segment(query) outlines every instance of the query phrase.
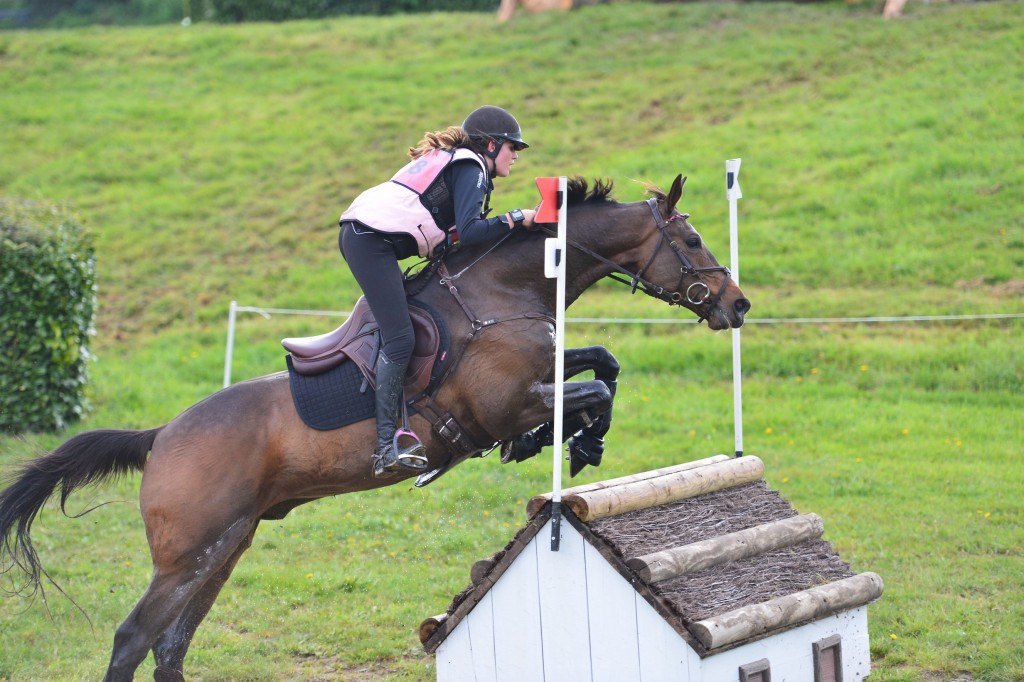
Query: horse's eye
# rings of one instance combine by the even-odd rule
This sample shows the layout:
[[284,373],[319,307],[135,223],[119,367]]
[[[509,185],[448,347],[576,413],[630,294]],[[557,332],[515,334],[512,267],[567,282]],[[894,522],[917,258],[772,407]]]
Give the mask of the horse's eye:
[[695,249],[701,247],[701,239],[698,237],[690,237],[685,240],[686,245],[690,248]]

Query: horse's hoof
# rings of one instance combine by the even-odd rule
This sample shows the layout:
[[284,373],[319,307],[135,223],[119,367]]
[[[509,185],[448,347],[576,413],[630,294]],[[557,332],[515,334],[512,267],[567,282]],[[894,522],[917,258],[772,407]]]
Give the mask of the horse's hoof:
[[570,477],[574,477],[587,465],[596,467],[600,465],[603,457],[604,445],[604,439],[600,437],[591,435],[584,431],[570,438],[568,442],[570,457]]
[[503,442],[501,453],[501,463],[506,464],[512,461],[521,462],[537,455],[544,446],[553,444],[553,427],[552,423],[546,423],[527,433],[522,434],[509,441]]

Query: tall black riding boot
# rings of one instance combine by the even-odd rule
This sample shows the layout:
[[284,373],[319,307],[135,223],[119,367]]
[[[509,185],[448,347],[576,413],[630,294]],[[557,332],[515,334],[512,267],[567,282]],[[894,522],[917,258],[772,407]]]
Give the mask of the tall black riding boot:
[[[376,379],[375,403],[377,426],[377,444],[373,457],[374,476],[379,477],[407,468],[423,471],[427,465],[424,447],[415,434],[405,429],[397,430],[397,423],[404,395],[404,378],[406,366],[391,362],[383,352],[379,356]],[[412,444],[404,447],[399,444],[399,437],[414,440]]]

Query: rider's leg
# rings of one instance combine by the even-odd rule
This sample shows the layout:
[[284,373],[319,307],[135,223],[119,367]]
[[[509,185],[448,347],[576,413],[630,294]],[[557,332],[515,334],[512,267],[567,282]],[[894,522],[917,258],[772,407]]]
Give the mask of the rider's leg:
[[[377,425],[377,444],[374,455],[374,476],[380,476],[387,472],[395,471],[403,466],[421,470],[426,467],[425,450],[418,438],[410,431],[398,431],[398,420],[404,393],[404,379],[406,367],[390,360],[386,352],[380,352],[376,376],[377,383],[375,396]],[[399,434],[412,442],[403,444],[399,442]]]
[[403,466],[420,469],[424,467],[423,447],[412,433],[413,444],[404,448],[397,447],[396,432],[398,419],[404,397],[403,383],[415,340],[400,268],[394,249],[387,236],[346,224],[340,233],[342,251],[379,325],[383,342],[377,366],[377,384],[375,402],[377,425],[377,444],[374,454],[374,473],[378,476]]

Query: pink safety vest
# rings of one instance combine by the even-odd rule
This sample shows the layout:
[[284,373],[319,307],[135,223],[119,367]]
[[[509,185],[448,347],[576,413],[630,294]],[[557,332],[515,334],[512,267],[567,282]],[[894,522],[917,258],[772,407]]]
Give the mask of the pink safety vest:
[[[454,150],[436,149],[410,162],[395,174],[391,180],[362,192],[341,216],[341,221],[357,221],[376,231],[390,233],[404,233],[415,237],[420,257],[429,257],[448,237],[448,231],[455,223],[451,209],[429,208],[434,188],[441,183],[441,173],[453,162],[464,159],[472,159],[483,168],[486,180],[488,176],[486,165],[480,156],[468,149],[461,148]],[[450,193],[445,201],[451,202]]]

